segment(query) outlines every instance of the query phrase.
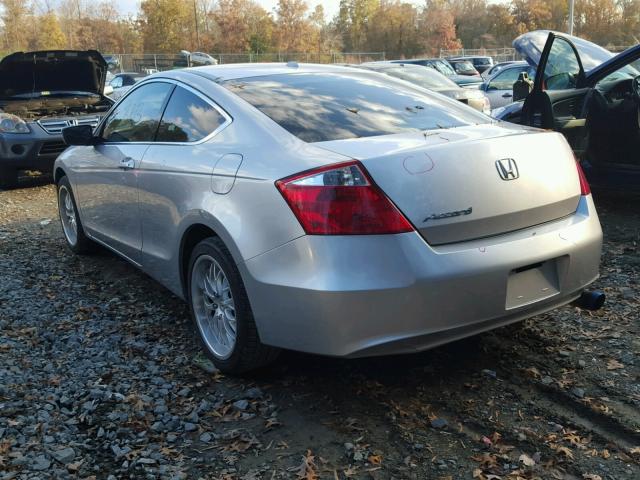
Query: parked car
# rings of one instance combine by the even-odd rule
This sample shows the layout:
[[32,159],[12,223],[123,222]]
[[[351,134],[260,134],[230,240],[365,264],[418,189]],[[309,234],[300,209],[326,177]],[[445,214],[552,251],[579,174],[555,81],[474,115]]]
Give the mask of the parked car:
[[414,352],[530,317],[573,301],[597,276],[603,236],[589,189],[565,139],[557,133],[492,121],[489,117],[440,95],[381,74],[342,66],[292,64],[255,64],[215,66],[156,74],[135,85],[95,130],[76,126],[65,130],[65,140],[74,145],[56,161],[55,176],[63,234],[72,251],[86,253],[96,241],[123,256],[189,303],[196,328],[205,350],[219,369],[236,374],[271,362],[280,348],[344,357],[354,357]]
[[474,67],[480,74],[491,68],[494,64],[493,58],[489,56],[460,56],[456,57],[452,57],[448,58],[449,62],[458,61],[470,61]]
[[113,90],[109,97],[114,100],[118,100],[134,85],[146,77],[147,73],[131,72],[125,72],[114,75],[109,84]]
[[460,75],[473,76],[479,77],[480,74],[469,60],[448,60],[449,64],[453,67],[455,72]]
[[598,187],[632,190],[640,190],[640,126],[638,121],[640,104],[640,44],[616,55],[593,43],[580,38],[547,31],[534,31],[518,37],[514,42],[515,48],[533,64],[537,65],[536,77],[533,90],[523,102],[516,103],[510,108],[495,112],[498,118],[546,129],[552,129],[564,134],[581,162],[588,179]]
[[505,106],[513,101],[513,85],[518,80],[520,73],[525,72],[530,78],[534,78],[536,69],[524,61],[510,64],[501,69],[484,82],[480,89],[486,94],[489,99],[493,109]]
[[487,114],[491,114],[491,108],[489,100],[485,94],[479,90],[461,88],[451,80],[434,69],[427,69],[417,65],[409,64],[401,64],[386,62],[371,62],[362,64],[359,67],[386,74],[393,77],[401,79],[438,93],[442,94],[466,104],[475,109]]
[[55,51],[19,52],[8,55],[0,61],[0,185],[7,188],[16,185],[20,172],[32,170],[47,174],[52,172],[54,160],[66,147],[62,137],[62,129],[71,125],[84,125],[95,127],[114,102],[103,95],[107,65],[100,53],[94,50],[82,51]]
[[208,54],[201,52],[192,52],[190,55],[190,60],[191,66],[214,65],[218,65],[218,60]]
[[449,78],[458,85],[464,88],[478,88],[481,84],[483,80],[479,77],[474,77],[457,74],[451,65],[446,60],[438,58],[432,59],[420,59],[398,60],[392,60],[391,63],[413,64],[422,66],[432,68]]

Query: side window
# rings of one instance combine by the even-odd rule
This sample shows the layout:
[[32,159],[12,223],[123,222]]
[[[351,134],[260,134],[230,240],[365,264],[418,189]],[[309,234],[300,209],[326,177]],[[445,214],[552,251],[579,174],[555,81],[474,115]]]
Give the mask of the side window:
[[544,89],[549,90],[558,90],[575,88],[577,78],[580,72],[580,65],[573,49],[567,41],[561,38],[555,38],[551,47],[544,72]]
[[147,84],[135,90],[120,103],[107,120],[101,136],[105,142],[150,142],[154,140],[164,105],[167,98],[173,87],[170,83],[156,82]]
[[176,87],[170,99],[160,124],[156,141],[163,142],[192,142],[201,140],[213,132],[226,121],[225,117],[216,109],[197,95],[181,87]]
[[511,68],[504,71],[496,75],[494,79],[489,82],[488,90],[511,90],[513,87],[513,85],[518,79],[520,72],[524,71],[524,69],[516,68]]

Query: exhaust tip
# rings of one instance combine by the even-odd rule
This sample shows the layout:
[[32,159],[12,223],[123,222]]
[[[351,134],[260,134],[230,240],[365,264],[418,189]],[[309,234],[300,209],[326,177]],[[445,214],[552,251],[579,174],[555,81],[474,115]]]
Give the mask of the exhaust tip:
[[605,293],[599,290],[594,290],[590,291],[584,291],[578,299],[574,303],[574,305],[587,310],[594,311],[600,309],[604,305],[606,298]]

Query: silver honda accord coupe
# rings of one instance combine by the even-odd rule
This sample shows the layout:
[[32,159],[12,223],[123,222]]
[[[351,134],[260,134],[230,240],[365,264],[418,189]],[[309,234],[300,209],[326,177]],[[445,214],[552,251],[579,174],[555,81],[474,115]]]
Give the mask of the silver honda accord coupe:
[[69,127],[63,134],[70,147],[56,161],[55,172],[62,229],[71,250],[87,254],[97,243],[113,250],[188,302],[202,346],[221,370],[237,374],[271,362],[281,348],[345,358],[414,352],[527,318],[573,301],[598,275],[602,233],[589,188],[567,142],[560,134],[495,121],[458,102],[382,74],[338,66],[283,64],[253,64],[206,67],[154,74],[136,85],[109,112],[94,131],[88,126]]

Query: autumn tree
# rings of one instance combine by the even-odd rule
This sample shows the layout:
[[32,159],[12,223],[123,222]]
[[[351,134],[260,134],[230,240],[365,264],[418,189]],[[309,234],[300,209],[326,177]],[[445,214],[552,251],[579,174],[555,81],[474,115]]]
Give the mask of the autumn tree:
[[208,15],[211,21],[211,44],[217,51],[225,53],[244,53],[248,52],[263,53],[269,49],[272,43],[273,21],[269,13],[254,0],[219,0]]
[[34,35],[31,36],[29,44],[29,50],[40,50],[63,49],[66,45],[66,38],[62,30],[57,17],[54,13],[50,12],[38,17],[37,28]]
[[422,37],[421,42],[423,47],[423,51],[432,55],[438,55],[440,51],[444,49],[448,50],[461,48],[462,44],[458,38],[456,32],[455,19],[451,10],[443,0],[428,0],[419,20],[419,28]]
[[382,0],[378,8],[370,19],[367,34],[367,50],[380,52],[384,52],[391,57],[412,56],[422,52],[422,48],[418,26],[418,10],[411,4],[397,0]]
[[3,26],[2,39],[3,49],[8,52],[23,50],[27,47],[28,35],[28,27],[29,18],[32,12],[30,3],[20,0],[1,0],[0,5],[2,8],[2,14],[1,18]]
[[341,0],[338,18],[338,27],[342,34],[344,44],[346,49],[354,51],[367,50],[367,41],[371,20],[380,6],[379,0]]
[[301,0],[279,0],[276,9],[276,30],[277,28],[276,42],[277,50],[285,52],[305,52],[313,43],[313,35],[311,31],[312,27],[306,16],[308,9],[307,1]]
[[174,53],[190,47],[192,42],[190,33],[193,26],[193,18],[192,3],[185,0],[142,0],[140,7],[140,20],[142,28],[144,49],[149,52]]

